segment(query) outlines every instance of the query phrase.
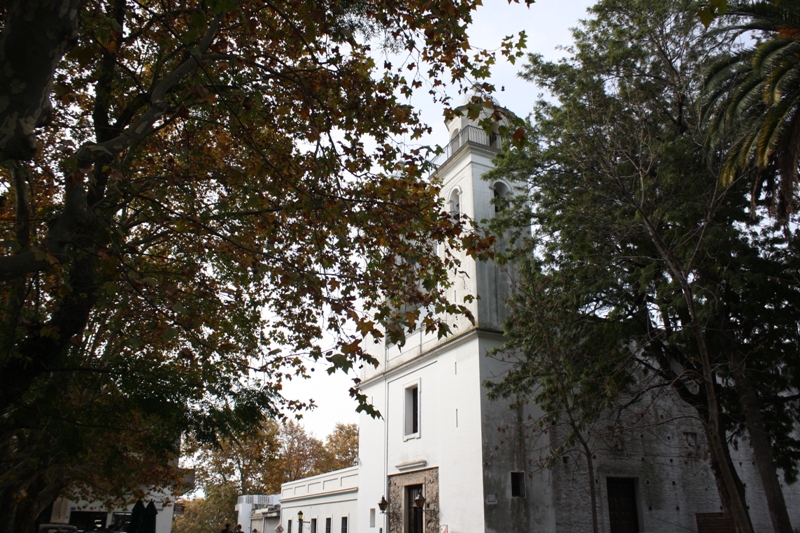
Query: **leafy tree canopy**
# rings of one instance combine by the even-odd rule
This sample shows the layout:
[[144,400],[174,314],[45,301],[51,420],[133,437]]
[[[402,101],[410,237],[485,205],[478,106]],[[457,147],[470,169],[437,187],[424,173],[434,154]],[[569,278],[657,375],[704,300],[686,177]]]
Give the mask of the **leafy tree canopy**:
[[[425,178],[430,151],[402,143],[430,131],[404,98],[426,84],[435,99],[445,105],[443,82],[468,85],[486,78],[493,54],[471,50],[466,29],[478,0],[410,1],[116,0],[16,0],[0,5],[0,231],[5,252],[0,259],[0,510],[4,527],[29,522],[64,486],[95,487],[112,478],[116,495],[141,487],[142,479],[164,484],[182,432],[206,442],[278,413],[282,380],[307,374],[307,360],[328,360],[332,372],[374,362],[362,351],[365,337],[380,338],[382,322],[448,333],[447,318],[466,309],[445,299],[446,272],[459,267],[454,248],[481,254],[487,243],[440,210],[436,184]],[[443,255],[434,254],[429,241],[445,243]],[[501,53],[516,54],[510,38]],[[355,385],[351,392],[370,411]],[[398,314],[406,303],[417,311]],[[400,341],[403,327],[389,333]]]
[[292,421],[279,426],[275,421],[267,421],[258,430],[234,437],[227,438],[215,445],[192,443],[184,450],[194,464],[198,490],[202,489],[203,497],[185,501],[185,513],[176,519],[173,527],[176,533],[203,533],[220,529],[225,522],[235,523],[234,506],[239,495],[280,493],[281,483],[352,466],[358,454],[358,433],[356,424],[337,424],[333,432],[323,442],[306,432],[300,424]]
[[797,281],[799,234],[747,213],[749,189],[741,178],[724,187],[720,182],[721,160],[706,157],[701,95],[706,68],[730,47],[723,33],[709,39],[695,19],[697,6],[690,2],[665,3],[648,0],[603,0],[592,9],[593,17],[576,30],[571,56],[556,64],[532,55],[523,75],[548,91],[553,99],[539,101],[527,129],[528,145],[506,147],[489,179],[511,181],[518,193],[492,222],[498,235],[515,242],[508,255],[519,266],[519,292],[513,299],[504,352],[515,364],[505,380],[495,387],[495,394],[529,396],[554,416],[580,416],[582,423],[572,425],[578,440],[604,412],[622,400],[633,409],[661,389],[669,402],[679,396],[703,424],[722,501],[735,518],[739,531],[751,531],[744,489],[731,462],[727,435],[745,431],[754,449],[776,531],[786,531],[786,509],[775,471],[779,464],[790,481],[796,478],[800,444],[793,434],[798,420],[796,391],[800,378],[796,357],[800,298]]
[[174,533],[214,533],[223,529],[225,523],[236,524],[237,517],[236,505],[239,494],[234,485],[214,485],[205,490],[203,498],[188,499],[182,502],[183,508],[183,513],[175,517],[172,526]]
[[358,456],[359,429],[357,424],[353,423],[348,424],[338,423],[335,427],[333,432],[326,437],[325,446],[325,457],[320,469],[323,472],[336,470],[349,467],[355,465]]

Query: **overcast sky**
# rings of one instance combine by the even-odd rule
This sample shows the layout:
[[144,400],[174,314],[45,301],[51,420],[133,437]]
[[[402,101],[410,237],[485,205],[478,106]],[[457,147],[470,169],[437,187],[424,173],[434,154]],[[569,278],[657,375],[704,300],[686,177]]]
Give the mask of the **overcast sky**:
[[[517,4],[509,4],[507,0],[484,0],[484,4],[473,17],[474,23],[470,32],[472,44],[480,48],[497,49],[504,37],[525,30],[528,37],[528,51],[541,54],[550,59],[555,59],[564,55],[557,47],[571,45],[570,28],[575,27],[579,19],[586,18],[586,8],[595,2],[588,0],[540,0],[529,7]],[[358,423],[358,415],[355,411],[355,402],[349,399],[347,391],[352,385],[352,377],[339,373],[329,377],[323,366],[319,366],[312,379],[288,383],[284,390],[287,397],[306,401],[312,397],[318,406],[314,411],[305,413],[301,422],[309,432],[322,439],[331,432],[337,422]],[[519,116],[524,117],[530,113],[533,101],[539,92],[534,86],[516,77],[522,62],[512,65],[499,57],[490,80],[499,90],[501,86],[506,90],[495,94],[499,103]],[[422,110],[424,119],[434,127],[433,137],[425,142],[444,144],[448,140],[440,108],[429,104],[419,97],[412,101]]]

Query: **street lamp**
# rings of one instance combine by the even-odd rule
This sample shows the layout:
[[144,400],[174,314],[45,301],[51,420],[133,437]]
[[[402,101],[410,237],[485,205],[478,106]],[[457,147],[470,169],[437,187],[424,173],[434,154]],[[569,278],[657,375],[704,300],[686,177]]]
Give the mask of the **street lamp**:
[[417,508],[420,509],[424,510],[426,500],[422,494],[420,494],[422,493],[418,494],[414,500],[414,503]]
[[297,514],[298,520],[298,533],[303,533],[303,513],[301,509]]
[[426,500],[420,492],[414,499],[414,506],[422,512],[436,512],[436,509],[425,509],[426,504]]
[[378,504],[378,506],[382,514],[385,514],[388,507],[388,502],[385,498],[385,496],[383,496]]

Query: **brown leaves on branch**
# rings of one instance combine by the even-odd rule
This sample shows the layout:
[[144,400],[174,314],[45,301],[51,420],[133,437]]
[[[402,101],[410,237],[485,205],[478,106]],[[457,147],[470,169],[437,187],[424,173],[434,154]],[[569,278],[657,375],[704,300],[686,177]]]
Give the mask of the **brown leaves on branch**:
[[[27,0],[1,13],[0,72],[26,78],[35,102],[23,105],[9,96],[14,83],[0,83],[0,100],[13,103],[0,111],[0,178],[5,201],[0,208],[0,238],[9,245],[0,260],[3,304],[0,314],[0,447],[25,430],[47,442],[51,419],[67,420],[73,429],[94,424],[99,413],[59,399],[104,391],[98,402],[108,409],[161,428],[144,448],[160,446],[186,431],[208,441],[266,417],[278,409],[283,379],[306,372],[307,361],[326,357],[336,371],[374,362],[364,351],[364,339],[383,336],[384,324],[394,324],[393,336],[421,320],[429,331],[448,332],[448,318],[466,309],[445,299],[447,271],[458,268],[457,249],[485,255],[489,243],[443,212],[436,184],[428,180],[430,150],[403,144],[430,131],[400,94],[414,91],[425,76],[436,89],[444,78],[466,86],[487,76],[492,55],[471,53],[465,29],[478,2],[412,0],[388,3],[373,0],[264,2],[259,0],[165,1],[89,0],[75,4],[73,25],[48,33],[60,21],[41,16],[28,33],[19,33],[25,13],[49,9],[48,0]],[[26,68],[11,53],[19,42],[60,62],[49,66],[30,54]],[[405,57],[395,63],[415,66],[411,71],[372,58],[380,46]],[[108,450],[102,440],[76,439],[82,452],[103,456]],[[0,492],[25,488],[0,474]],[[69,484],[69,453],[55,465]],[[94,375],[91,391],[76,375]],[[448,97],[434,92],[434,99],[446,105]],[[41,121],[48,100],[55,105]],[[412,304],[416,313],[398,312]]]

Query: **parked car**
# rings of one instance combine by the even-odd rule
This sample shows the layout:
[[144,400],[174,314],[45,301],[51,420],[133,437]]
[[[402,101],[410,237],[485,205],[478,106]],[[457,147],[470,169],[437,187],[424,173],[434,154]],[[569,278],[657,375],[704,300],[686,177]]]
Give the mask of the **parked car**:
[[77,533],[77,527],[73,525],[66,524],[52,523],[48,523],[39,525],[38,533]]

